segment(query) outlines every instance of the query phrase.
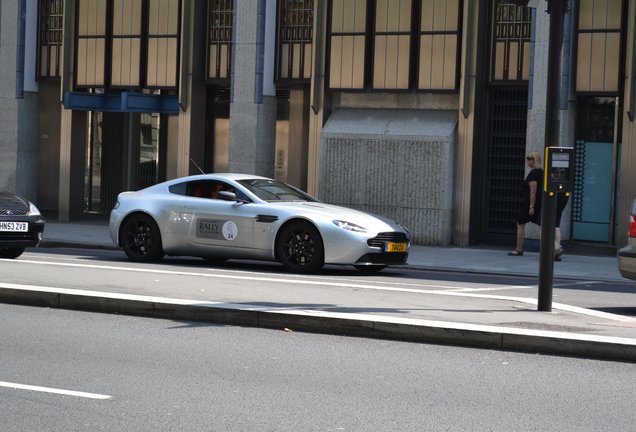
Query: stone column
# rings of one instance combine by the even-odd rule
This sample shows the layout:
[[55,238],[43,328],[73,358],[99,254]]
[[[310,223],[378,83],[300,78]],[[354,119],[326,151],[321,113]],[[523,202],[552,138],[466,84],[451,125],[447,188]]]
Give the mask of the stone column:
[[[36,55],[32,46],[27,46],[26,31],[33,31],[33,23],[37,16],[33,8],[27,8],[26,2],[20,1],[0,3],[0,190],[7,190],[15,192],[35,202],[37,198],[37,168],[38,158],[37,154],[38,136],[37,126],[38,110],[38,97],[32,85],[25,86],[25,81],[31,83],[34,70],[25,71],[25,63],[32,67],[32,62],[26,60]],[[28,79],[24,80],[27,73]]]
[[[265,39],[275,37],[275,32],[265,33],[266,15],[266,5],[275,0],[251,0],[249,1],[235,1],[234,22],[233,21],[234,33],[232,51],[233,55],[231,100],[230,109],[229,152],[229,171],[248,173],[273,177],[274,171],[276,110],[276,97],[264,95],[263,86]],[[275,8],[267,8],[268,13],[275,12]]]

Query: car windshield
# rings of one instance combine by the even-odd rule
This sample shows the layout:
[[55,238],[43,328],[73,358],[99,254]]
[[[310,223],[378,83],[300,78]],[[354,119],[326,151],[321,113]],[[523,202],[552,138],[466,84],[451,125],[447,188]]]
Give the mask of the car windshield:
[[316,202],[317,200],[309,195],[294,187],[275,180],[255,179],[249,180],[240,180],[239,183],[259,198],[267,202],[286,201],[305,201]]

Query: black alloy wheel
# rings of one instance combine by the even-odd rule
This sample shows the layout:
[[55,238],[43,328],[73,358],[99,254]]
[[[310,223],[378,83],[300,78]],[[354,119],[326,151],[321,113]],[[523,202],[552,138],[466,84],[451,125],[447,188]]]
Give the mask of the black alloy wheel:
[[315,272],[322,268],[324,264],[324,250],[322,240],[320,234],[314,226],[305,222],[294,222],[284,228],[280,236],[277,244],[279,260],[288,271],[299,273],[310,273]]
[[0,250],[0,258],[13,259],[19,257],[24,252],[25,248],[3,248],[1,249]]
[[139,262],[150,262],[160,260],[164,255],[159,228],[154,220],[149,216],[145,214],[137,214],[130,217],[125,223],[121,232],[121,242],[123,250],[131,260]]

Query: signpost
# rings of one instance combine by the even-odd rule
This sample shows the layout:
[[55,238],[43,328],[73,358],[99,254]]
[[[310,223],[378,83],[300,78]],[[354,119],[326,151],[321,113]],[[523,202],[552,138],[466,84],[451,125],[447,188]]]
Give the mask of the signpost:
[[[547,164],[553,163],[554,151],[549,149],[559,148],[559,106],[561,71],[561,55],[563,43],[563,20],[567,4],[567,0],[548,0],[547,2],[550,19],[548,66],[547,85],[545,146],[546,150],[544,173],[545,172],[541,222],[540,260],[539,275],[538,310],[550,312],[552,308],[552,298],[554,259],[554,239],[556,212],[556,193],[547,190],[548,186],[553,180],[558,183],[557,179],[548,178],[548,176],[565,174],[561,171],[552,171],[554,167]],[[565,156],[557,156],[557,165],[564,161],[558,159]],[[570,168],[568,176],[572,177],[572,172]],[[561,155],[570,153],[556,152]]]

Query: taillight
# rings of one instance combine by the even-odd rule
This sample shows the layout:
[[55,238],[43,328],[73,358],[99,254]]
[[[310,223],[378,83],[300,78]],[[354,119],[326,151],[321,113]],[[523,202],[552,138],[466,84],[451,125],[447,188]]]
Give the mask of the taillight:
[[629,218],[628,229],[628,236],[631,237],[636,237],[636,214],[632,213]]

